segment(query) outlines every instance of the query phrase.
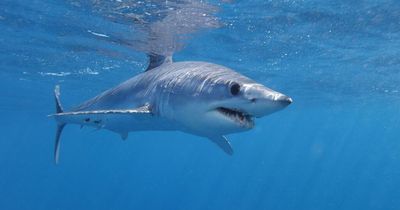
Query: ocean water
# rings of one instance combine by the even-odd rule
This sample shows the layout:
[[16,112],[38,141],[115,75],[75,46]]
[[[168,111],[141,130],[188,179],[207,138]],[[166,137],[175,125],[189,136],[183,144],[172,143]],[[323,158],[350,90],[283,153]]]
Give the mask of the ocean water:
[[[331,209],[398,210],[400,204],[400,1],[391,0],[322,1],[282,0],[226,1],[99,1],[1,0],[0,8],[0,210],[37,209],[173,209],[191,210],[218,209],[326,210]],[[54,112],[53,88],[57,84],[61,84],[61,99],[65,108],[71,107],[143,71],[147,64],[146,52],[173,53],[176,61],[197,60],[212,62],[227,66],[267,86],[291,96],[294,101],[288,108],[256,121],[256,127],[248,132],[228,135],[236,153],[230,158],[206,139],[178,132],[132,132],[127,141],[121,141],[119,136],[108,131],[69,126],[63,131],[60,165],[55,165],[53,159],[54,137],[56,125],[47,115]]]

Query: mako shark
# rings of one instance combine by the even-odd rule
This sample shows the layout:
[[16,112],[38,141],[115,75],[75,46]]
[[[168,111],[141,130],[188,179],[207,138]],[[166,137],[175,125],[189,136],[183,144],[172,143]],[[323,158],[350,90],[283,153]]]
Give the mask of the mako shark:
[[66,124],[75,124],[109,130],[118,133],[124,140],[128,137],[128,133],[133,131],[156,130],[177,130],[207,138],[213,142],[229,155],[234,154],[230,143],[224,135],[251,130],[255,125],[254,118],[259,118],[280,110],[292,103],[292,98],[268,88],[224,66],[205,62],[172,62],[172,56],[149,55],[150,61],[146,71],[94,97],[68,112],[64,112],[60,102],[60,94],[59,85],[55,88],[56,114],[50,115],[54,117],[57,123],[54,157],[58,164],[60,148],[60,136]]

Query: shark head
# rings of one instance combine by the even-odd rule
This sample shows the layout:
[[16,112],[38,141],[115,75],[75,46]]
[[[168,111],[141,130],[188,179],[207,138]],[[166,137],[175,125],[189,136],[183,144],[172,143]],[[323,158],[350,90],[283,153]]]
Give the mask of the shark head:
[[212,136],[247,131],[255,126],[255,118],[260,118],[268,115],[283,109],[292,103],[292,99],[284,94],[277,92],[234,71],[221,66],[203,66],[200,74],[188,72],[188,78],[180,78],[181,84],[173,87],[180,89],[176,91],[181,96],[179,102],[177,102],[172,116],[183,123],[188,129],[190,133],[194,133],[198,135]]
[[263,85],[258,83],[233,80],[235,81],[228,81],[225,86],[225,90],[220,89],[215,91],[224,91],[226,92],[223,100],[215,100],[214,103],[210,103],[209,110],[221,121],[225,121],[225,123],[242,128],[252,128],[254,125],[254,118],[260,118],[283,109],[293,102],[290,97],[266,87]]
[[216,85],[210,93],[209,102],[202,107],[203,111],[203,115],[207,120],[210,126],[217,128],[216,130],[210,129],[213,132],[217,131],[223,134],[245,131],[251,129],[255,126],[255,118],[260,118],[268,115],[283,109],[293,102],[290,97],[266,87],[264,85],[247,80],[241,80],[235,77],[235,79]]

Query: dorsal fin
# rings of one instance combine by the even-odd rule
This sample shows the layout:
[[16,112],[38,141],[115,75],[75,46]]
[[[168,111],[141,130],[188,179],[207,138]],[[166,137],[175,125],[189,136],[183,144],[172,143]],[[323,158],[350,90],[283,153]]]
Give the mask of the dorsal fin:
[[167,55],[169,56],[164,55],[150,54],[148,54],[149,60],[149,64],[146,70],[144,71],[148,71],[155,68],[160,66],[164,64],[167,64],[172,63],[172,55]]

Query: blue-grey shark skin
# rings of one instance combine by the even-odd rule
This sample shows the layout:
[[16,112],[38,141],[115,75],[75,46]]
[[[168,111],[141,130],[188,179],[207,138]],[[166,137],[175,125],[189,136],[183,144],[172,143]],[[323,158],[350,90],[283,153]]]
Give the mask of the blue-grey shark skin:
[[[108,90],[76,107],[69,112],[62,112],[62,108],[54,115],[61,129],[57,132],[58,138],[65,124],[69,123],[106,129],[119,133],[124,140],[127,136],[128,132],[142,130],[177,130],[211,139],[227,153],[232,155],[233,151],[225,135],[250,130],[255,126],[254,118],[259,118],[280,110],[289,105],[292,101],[289,97],[268,88],[226,67],[206,62],[167,62],[146,71],[122,83],[114,88]],[[56,162],[58,158],[59,144],[56,144]],[[59,105],[59,99],[56,91],[56,100]]]

